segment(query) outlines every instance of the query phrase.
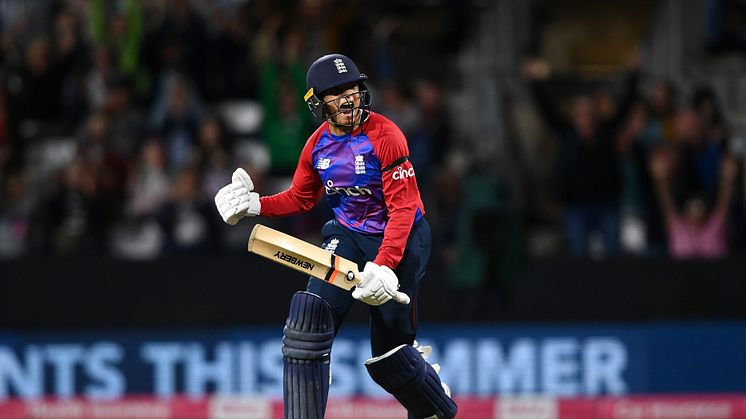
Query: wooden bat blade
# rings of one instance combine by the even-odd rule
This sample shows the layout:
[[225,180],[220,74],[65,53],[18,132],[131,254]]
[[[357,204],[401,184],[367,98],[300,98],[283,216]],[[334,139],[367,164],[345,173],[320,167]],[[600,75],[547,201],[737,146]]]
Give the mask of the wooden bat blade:
[[257,223],[253,229],[248,244],[248,251],[261,256],[285,266],[312,276],[344,289],[349,290],[359,283],[361,279],[360,274],[355,263],[334,254],[326,250],[292,236]]

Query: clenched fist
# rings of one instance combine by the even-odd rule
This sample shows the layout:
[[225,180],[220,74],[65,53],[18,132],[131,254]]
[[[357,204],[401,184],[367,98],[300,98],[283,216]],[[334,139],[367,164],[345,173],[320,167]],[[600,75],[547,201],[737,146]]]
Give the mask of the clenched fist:
[[240,219],[246,216],[254,216],[259,215],[261,208],[258,194],[253,191],[254,186],[250,177],[243,168],[237,168],[232,175],[232,182],[219,190],[215,197],[215,204],[221,216],[225,222],[231,225],[235,225]]

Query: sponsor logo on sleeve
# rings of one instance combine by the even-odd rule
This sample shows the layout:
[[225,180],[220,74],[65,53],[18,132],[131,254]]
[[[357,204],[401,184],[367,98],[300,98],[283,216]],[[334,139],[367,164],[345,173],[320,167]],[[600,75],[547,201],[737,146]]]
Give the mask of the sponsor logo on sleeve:
[[392,176],[394,180],[403,180],[411,177],[415,177],[415,172],[413,167],[409,167],[408,169],[403,168],[402,166],[399,166],[393,171]]

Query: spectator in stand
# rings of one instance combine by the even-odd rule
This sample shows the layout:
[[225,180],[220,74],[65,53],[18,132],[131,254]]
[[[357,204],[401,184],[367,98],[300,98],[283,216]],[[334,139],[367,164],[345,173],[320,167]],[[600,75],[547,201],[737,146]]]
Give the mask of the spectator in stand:
[[423,123],[421,115],[418,108],[409,96],[403,90],[401,86],[393,82],[388,82],[381,87],[378,96],[380,96],[377,106],[385,115],[390,115],[390,119],[398,125],[407,137],[413,136],[420,131]]
[[163,138],[169,160],[168,164],[170,172],[178,172],[195,162],[199,126],[203,113],[203,107],[196,95],[189,81],[183,75],[175,74],[167,80],[150,116],[153,133]]
[[162,143],[156,136],[143,143],[138,160],[135,165],[135,169],[130,181],[128,191],[129,195],[128,200],[130,207],[130,213],[137,218],[155,216],[168,201],[169,196],[170,182],[166,169],[166,159]]
[[199,173],[195,168],[186,168],[179,173],[174,181],[171,201],[161,211],[158,218],[165,234],[165,240],[162,251],[167,254],[176,254],[203,253],[218,249],[218,225],[215,221],[214,207],[212,202],[203,198],[200,192]]
[[98,202],[99,210],[103,211],[102,215],[111,220],[116,220],[122,212],[124,207],[129,171],[129,161],[127,156],[117,150],[111,143],[111,122],[106,113],[99,111],[91,115],[86,123],[84,130],[78,144],[78,156],[94,182],[95,198]]
[[[443,156],[447,151],[449,143],[449,121],[440,97],[441,93],[440,88],[430,81],[422,80],[415,83],[414,98],[399,84],[392,82],[386,82],[382,85],[376,106],[382,113],[387,115],[397,124],[408,139],[410,153],[409,158],[417,168],[418,176],[422,179],[431,179],[435,164],[443,164]],[[432,185],[423,181],[419,188],[424,200],[431,199]]]
[[[445,155],[451,151],[451,133],[450,117],[447,112],[443,99],[443,92],[439,85],[432,80],[424,79],[416,82],[416,106],[419,118],[421,122],[417,134],[410,137],[410,153],[412,160],[417,166],[419,172],[424,179],[430,179],[435,168],[445,165]],[[423,182],[420,188],[424,200],[429,201],[435,191],[435,183]]]
[[458,213],[450,222],[454,227],[454,238],[453,261],[448,266],[451,291],[453,297],[451,309],[464,318],[480,318],[488,321],[499,311],[505,308],[498,299],[504,297],[504,281],[506,240],[509,223],[506,204],[506,191],[502,180],[492,170],[492,165],[488,158],[476,158],[463,179],[459,179],[461,193],[458,203]]
[[675,87],[672,83],[665,81],[659,81],[654,85],[650,94],[650,111],[648,121],[643,138],[645,146],[649,150],[657,146],[663,142],[673,142],[675,137],[676,102],[677,92]]
[[20,148],[23,144],[20,140],[21,136],[20,127],[22,123],[30,120],[37,121],[58,121],[62,115],[61,103],[62,91],[62,72],[52,56],[49,41],[44,38],[35,38],[25,50],[25,61],[24,66],[16,70],[11,70],[7,80],[7,100],[8,124],[10,138],[16,140],[14,144]]
[[28,249],[30,244],[31,228],[33,204],[27,192],[27,186],[23,174],[19,173],[13,173],[3,178],[3,188],[0,192],[0,258],[17,257],[23,255]]
[[232,168],[227,146],[223,127],[220,121],[215,116],[208,116],[203,119],[201,123],[199,132],[198,161],[199,167],[202,174],[202,185],[201,189],[204,197],[212,198],[214,191],[219,189],[223,185],[225,177],[230,177]]
[[696,87],[693,94],[691,106],[698,116],[702,127],[705,143],[717,146],[722,146],[726,141],[726,134],[725,119],[714,91],[708,86],[701,85]]
[[422,178],[429,178],[431,169],[432,153],[432,141],[424,127],[422,110],[399,84],[392,82],[386,82],[381,86],[376,106],[382,114],[387,115],[393,122],[397,124],[408,139],[410,154],[409,158],[417,167],[418,175]]
[[96,194],[95,178],[89,166],[82,159],[75,159],[66,167],[61,175],[56,189],[49,198],[39,206],[39,212],[34,218],[34,229],[39,229],[42,238],[40,250],[44,253],[50,253],[55,255],[92,254],[99,254],[105,250],[105,221]]
[[302,41],[299,33],[288,33],[282,45],[282,54],[278,57],[271,53],[264,55],[261,71],[260,95],[264,111],[263,133],[269,149],[271,158],[271,172],[276,175],[291,176],[295,169],[302,149],[307,139],[308,132],[313,130],[314,122],[303,99],[305,92],[305,64],[299,60]]
[[87,103],[89,110],[94,111],[103,108],[107,100],[109,87],[113,79],[117,73],[113,66],[111,50],[105,44],[98,44],[93,47],[92,58],[93,63],[91,68],[85,78],[85,86]]
[[[250,41],[254,37],[255,25],[251,18],[262,18],[254,13],[250,2],[229,4],[217,2],[210,2],[210,19],[208,23],[211,27],[206,31],[207,41],[204,48],[204,54],[197,57],[199,62],[203,67],[201,71],[205,75],[197,80],[200,91],[206,100],[214,101],[226,98],[243,99],[247,97],[257,97],[256,86],[259,78],[257,69],[250,53]],[[214,77],[213,74],[220,74],[220,77]]]
[[719,189],[714,206],[708,210],[708,196],[691,190],[684,202],[682,211],[678,211],[670,183],[672,170],[676,161],[670,150],[656,152],[651,161],[651,172],[654,178],[656,190],[668,232],[670,255],[678,259],[701,258],[717,258],[725,256],[728,251],[726,232],[729,209],[733,193],[733,183],[738,171],[738,166],[735,160],[729,156],[725,157],[720,168]]
[[146,119],[142,110],[133,105],[133,94],[131,81],[127,78],[116,76],[109,80],[106,99],[103,109],[107,116],[109,121],[110,137],[108,141],[110,148],[129,160],[134,160],[145,132],[144,126]]
[[635,102],[638,76],[637,65],[629,72],[624,88],[624,95],[616,107],[616,111],[599,115],[594,108],[592,99],[587,95],[578,95],[573,101],[571,117],[567,117],[558,111],[546,88],[546,80],[549,75],[549,69],[546,63],[537,61],[526,63],[525,74],[531,82],[531,88],[537,107],[548,126],[560,140],[560,193],[564,211],[563,216],[566,236],[571,253],[576,256],[589,255],[589,236],[596,231],[602,236],[605,255],[613,255],[619,252],[619,203],[621,183],[616,141],[617,133],[627,116],[631,105]]
[[626,121],[617,134],[617,148],[622,176],[622,186],[620,200],[622,215],[622,238],[627,250],[636,253],[645,253],[651,240],[654,248],[664,235],[659,233],[660,221],[659,211],[655,203],[655,196],[651,187],[650,175],[648,169],[648,151],[644,143],[643,137],[648,119],[648,107],[644,101],[639,100],[632,107]]
[[12,152],[8,135],[8,125],[5,101],[6,101],[4,85],[0,82],[0,177],[4,173],[5,167],[8,162],[11,158]]
[[52,34],[53,53],[59,64],[62,77],[62,95],[61,100],[64,122],[68,129],[74,129],[86,115],[86,100],[83,94],[85,90],[85,68],[88,64],[88,46],[84,43],[82,19],[74,10],[72,6],[65,5],[55,12]]
[[719,189],[720,168],[726,152],[722,137],[707,138],[702,119],[697,112],[692,109],[683,109],[676,117],[676,146],[680,161],[677,172],[675,195],[677,199],[682,200],[690,191],[699,191],[705,194],[709,201],[714,201]]
[[430,141],[430,147],[432,151],[432,164],[437,165],[442,165],[445,161],[445,157],[451,146],[452,136],[451,120],[446,108],[443,97],[443,90],[439,84],[431,79],[422,79],[417,83],[416,90],[417,104],[419,108],[422,120],[422,127]]
[[113,52],[117,70],[124,76],[132,80],[134,90],[138,96],[145,96],[149,87],[149,76],[141,61],[141,50],[145,34],[144,30],[145,26],[142,2],[137,0],[128,0],[121,2],[107,2],[103,0],[92,0],[89,7],[88,16],[93,39],[96,43],[108,45]]
[[[169,70],[185,74],[186,78],[190,79],[197,88],[203,87],[208,78],[221,77],[214,74],[207,74],[204,70],[208,65],[209,55],[205,20],[197,13],[196,2],[185,0],[170,0],[162,4],[163,13],[161,18],[148,36],[148,45],[154,60],[160,60],[160,62],[154,63],[155,69],[162,79]],[[151,4],[152,8],[158,5]]]

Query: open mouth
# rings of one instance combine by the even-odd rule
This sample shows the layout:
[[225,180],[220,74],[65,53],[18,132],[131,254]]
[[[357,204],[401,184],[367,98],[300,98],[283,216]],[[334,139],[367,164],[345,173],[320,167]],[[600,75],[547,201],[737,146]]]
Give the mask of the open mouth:
[[341,105],[340,104],[339,112],[346,115],[351,115],[354,110],[354,105],[351,103],[345,103]]

